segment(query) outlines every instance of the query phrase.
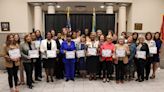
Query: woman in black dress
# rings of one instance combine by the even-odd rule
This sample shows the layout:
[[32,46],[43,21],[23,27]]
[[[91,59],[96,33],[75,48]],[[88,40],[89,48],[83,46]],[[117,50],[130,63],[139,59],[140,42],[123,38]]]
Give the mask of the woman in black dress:
[[[97,68],[99,60],[98,51],[99,43],[100,42],[95,40],[96,34],[95,32],[91,32],[90,37],[90,39],[91,41],[86,42],[87,48],[88,46],[87,54],[87,67],[89,74],[90,75],[89,80],[93,80],[92,79],[96,80],[96,74],[98,70]],[[91,49],[96,52],[95,53],[94,55],[94,53],[90,53],[88,50]]]

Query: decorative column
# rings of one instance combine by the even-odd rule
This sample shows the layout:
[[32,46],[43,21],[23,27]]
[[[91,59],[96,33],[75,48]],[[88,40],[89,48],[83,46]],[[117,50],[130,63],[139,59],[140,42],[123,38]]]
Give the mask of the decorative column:
[[106,3],[106,14],[113,14],[113,5],[115,4],[111,3]]
[[47,3],[48,9],[48,14],[55,14],[55,3]]
[[42,20],[42,9],[41,5],[43,4],[40,3],[34,3],[34,29],[36,30],[40,30],[42,32],[43,31],[42,24],[43,23]]
[[126,8],[127,4],[120,4],[118,16],[119,17],[118,20],[118,36],[120,36],[122,32],[126,32]]

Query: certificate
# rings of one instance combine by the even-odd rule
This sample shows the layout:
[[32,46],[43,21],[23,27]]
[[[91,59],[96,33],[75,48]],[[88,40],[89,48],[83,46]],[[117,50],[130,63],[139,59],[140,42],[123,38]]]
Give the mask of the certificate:
[[47,58],[55,58],[56,56],[56,50],[47,50]]
[[102,56],[105,57],[111,57],[112,55],[112,51],[108,49],[104,49],[103,51],[102,49]]
[[83,57],[85,57],[85,51],[83,50],[78,50],[77,49],[76,54],[78,58]]
[[125,57],[125,49],[116,49],[116,56],[119,57]]
[[88,48],[88,55],[92,55],[95,56],[97,55],[97,49],[95,48]]
[[28,54],[30,58],[38,58],[39,56],[39,51],[37,50],[29,50]]
[[66,59],[74,59],[75,57],[75,51],[66,51]]
[[21,57],[20,50],[21,49],[12,49],[14,50],[10,50],[8,51],[10,58],[17,58]]
[[157,54],[157,47],[150,47],[149,50],[150,53],[153,54]]
[[142,58],[142,59],[146,58],[146,51],[137,51],[136,54],[137,58]]
[[41,43],[40,41],[35,41],[35,44],[36,48],[39,48]]

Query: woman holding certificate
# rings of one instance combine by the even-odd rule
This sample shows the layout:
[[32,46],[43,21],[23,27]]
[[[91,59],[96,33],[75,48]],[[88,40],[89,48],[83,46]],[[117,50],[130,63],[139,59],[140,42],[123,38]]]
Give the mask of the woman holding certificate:
[[75,53],[76,47],[75,46],[75,42],[71,41],[71,35],[69,34],[68,33],[65,42],[64,40],[61,46],[61,50],[60,50],[63,55],[64,55],[63,60],[63,61],[65,65],[65,70],[66,82],[70,80],[74,81],[75,67],[75,63],[76,59],[75,58]]
[[157,53],[156,54],[155,53],[153,57],[154,59],[153,63],[152,61],[153,69],[153,73],[151,77],[149,78],[154,79],[156,74],[155,74],[157,69],[158,69],[159,64],[160,60],[160,56],[159,55],[161,50],[162,44],[162,40],[160,38],[160,33],[158,32],[157,31],[154,35],[154,40],[156,44],[157,49]]
[[91,41],[86,42],[87,48],[88,46],[87,51],[87,67],[89,74],[90,75],[89,80],[93,80],[92,79],[96,80],[96,74],[98,70],[97,68],[98,66],[99,58],[98,53],[99,41],[96,41],[96,33],[95,32],[91,32],[90,37],[90,39]]
[[[8,36],[7,34],[6,44],[4,46],[2,55],[5,59],[5,66],[7,70],[8,76],[8,81],[11,92],[19,92],[18,87],[18,75],[17,77],[18,70],[20,63],[20,55],[21,57],[20,53],[19,46],[14,39],[14,35],[13,34],[9,34]],[[13,84],[13,80],[15,85],[15,89],[14,91]],[[14,81],[13,79],[14,77]]]
[[76,55],[78,59],[77,60],[78,64],[78,68],[80,72],[80,76],[83,78],[87,77],[86,76],[86,57],[85,53],[87,48],[86,43],[86,37],[83,35],[82,34],[80,41],[76,46],[77,52],[76,50]]
[[125,44],[125,39],[122,35],[118,40],[118,44],[115,45],[115,54],[117,55],[113,56],[117,59],[115,59],[116,69],[116,83],[121,83],[119,82],[124,83],[124,77],[125,69],[124,71],[125,65],[126,64],[128,63],[128,56],[126,56],[130,54],[129,48],[127,44]]
[[151,38],[153,38],[151,33],[149,32],[148,31],[145,35],[145,39],[147,39],[145,41],[147,44],[149,48],[150,58],[149,56],[148,60],[145,65],[146,72],[146,76],[145,79],[148,80],[149,78],[149,76],[151,68],[151,63],[154,62],[154,57],[153,59],[154,54],[158,53],[157,52],[157,49],[155,41]]
[[115,46],[112,42],[112,36],[108,35],[106,38],[106,42],[101,45],[100,49],[100,53],[102,62],[103,70],[103,80],[104,84],[107,80],[107,82],[111,81],[109,79],[109,75],[112,75],[113,71],[113,69],[111,68],[113,68],[112,64],[113,60],[113,55],[115,52]]
[[[25,35],[24,40],[24,41],[20,46],[21,52],[22,60],[26,74],[26,81],[29,88],[32,89],[33,87],[32,82],[33,82],[32,78],[33,64],[36,60],[34,59],[38,57],[39,57],[38,50],[36,50],[36,48],[33,42],[32,41],[31,36],[32,35],[29,34]],[[31,53],[32,52],[34,53]]]
[[144,42],[145,40],[144,36],[140,35],[138,38],[139,42],[137,45],[137,47],[136,56],[135,56],[137,59],[137,73],[138,79],[135,80],[140,82],[144,81],[144,68],[146,63],[150,61],[147,61],[149,54],[149,49],[148,45]]
[[43,61],[43,67],[45,68],[46,78],[47,82],[49,82],[49,76],[51,80],[52,83],[54,81],[53,78],[54,71],[55,59],[57,55],[56,54],[57,50],[57,46],[56,41],[52,39],[52,35],[51,32],[47,32],[46,35],[46,39],[41,41],[40,50],[42,55]]

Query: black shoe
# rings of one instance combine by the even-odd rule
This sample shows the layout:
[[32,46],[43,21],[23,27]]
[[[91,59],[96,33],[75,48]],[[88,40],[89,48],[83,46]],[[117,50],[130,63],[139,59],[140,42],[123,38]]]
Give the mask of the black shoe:
[[32,79],[32,83],[36,83],[33,81]]
[[47,84],[49,82],[48,78],[47,80]]
[[52,80],[51,78],[51,82],[54,82],[53,78]]
[[67,82],[70,80],[68,79],[64,80]]
[[71,80],[74,81],[75,81],[73,77]]
[[145,80],[141,79],[137,82],[143,82]]
[[35,81],[41,81],[41,79],[35,79]]
[[31,89],[35,86],[32,85],[27,86],[30,88],[28,89]]
[[137,81],[139,81],[139,79],[134,80]]

